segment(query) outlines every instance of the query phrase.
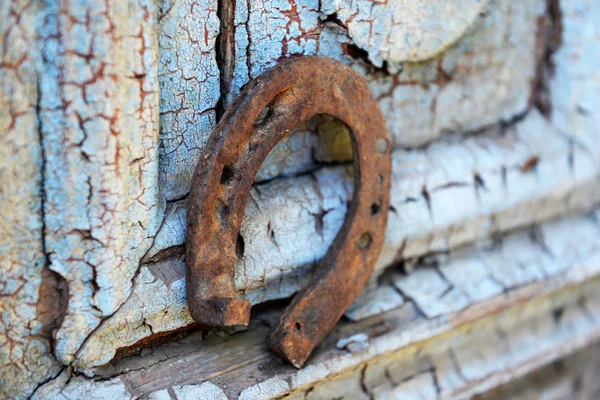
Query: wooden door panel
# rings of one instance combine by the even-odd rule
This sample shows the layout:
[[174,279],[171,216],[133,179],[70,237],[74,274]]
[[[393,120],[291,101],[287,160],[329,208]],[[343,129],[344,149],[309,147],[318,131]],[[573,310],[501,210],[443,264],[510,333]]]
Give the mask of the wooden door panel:
[[[402,71],[395,74],[375,69],[370,60],[356,59],[351,40],[342,34],[340,25],[325,16],[312,22],[310,31],[316,47],[296,48],[301,54],[323,54],[341,59],[363,72],[368,77],[397,138],[432,132],[421,125],[412,130],[396,120],[411,124],[421,117],[427,126],[444,126],[433,137],[395,140],[392,204],[385,246],[372,281],[390,265],[432,253],[447,252],[476,240],[571,212],[590,210],[598,200],[597,169],[593,160],[585,156],[589,148],[570,146],[570,139],[557,130],[536,109],[524,114],[533,98],[539,41],[536,24],[541,17],[539,3],[532,2],[526,7],[513,7],[505,2],[492,2],[486,6],[486,13],[458,43],[433,59],[417,63],[405,63]],[[251,300],[254,304],[291,295],[310,279],[310,268],[313,262],[323,256],[344,219],[346,202],[351,192],[351,180],[346,166],[322,167],[316,172],[260,184],[252,191],[241,233],[244,238],[244,257],[237,265],[237,285],[241,297]],[[106,362],[117,348],[132,345],[148,336],[181,328],[192,323],[185,306],[184,261],[181,256],[185,224],[185,189],[176,195],[184,198],[168,203],[164,222],[144,260],[139,281],[128,303],[104,325],[90,341],[77,362],[81,368]],[[281,23],[275,16],[292,20],[311,7],[282,5],[283,12],[265,4],[273,13],[259,13],[261,4],[250,4],[248,21],[243,3],[235,3],[233,29],[236,46],[245,41],[239,37],[245,32],[252,44],[252,29],[259,31]],[[291,154],[305,160],[317,149],[328,148],[319,137],[303,132],[273,150],[285,156],[271,158],[263,167],[263,180],[291,172],[281,165]],[[258,51],[266,46],[246,47],[244,62],[251,76],[267,68],[266,55]],[[221,72],[218,79],[231,79],[219,87],[233,94],[245,81],[240,74]],[[202,56],[229,62],[235,72],[239,61],[234,53],[221,55],[214,50]],[[429,113],[425,116],[407,102],[414,93],[430,96],[432,89],[436,94],[435,99],[425,101],[417,95],[414,99]],[[188,3],[175,3],[161,21],[163,26],[184,11],[176,11]],[[175,156],[176,162],[188,163],[187,170],[191,171],[195,163],[191,154]],[[470,129],[481,129],[477,135],[467,135],[463,140],[439,135],[452,132],[459,136]],[[312,170],[318,159],[297,165],[296,173]],[[179,49],[194,45],[187,35],[170,35],[179,38]],[[481,127],[516,116],[520,117],[505,126]],[[576,177],[568,170],[569,159],[578,164]],[[410,148],[432,140],[438,137],[437,143],[427,147]],[[105,345],[116,331],[120,332],[113,345]],[[309,143],[301,139],[299,147],[289,142],[311,136]],[[122,330],[124,323],[140,328]],[[217,33],[212,29],[207,37],[217,39]],[[252,9],[263,17],[252,17]],[[161,161],[163,169],[168,161],[163,157]],[[104,352],[95,351],[102,344]]]
[[[183,251],[187,198],[193,169],[214,125],[244,84],[284,59],[308,55],[332,56],[364,74],[386,118],[393,140],[391,206],[385,244],[368,289],[347,313],[339,332],[354,332],[373,318],[383,323],[404,324],[393,331],[405,341],[384,334],[375,347],[400,352],[424,339],[456,335],[457,325],[495,320],[499,309],[516,318],[523,310],[551,322],[553,299],[582,315],[586,308],[560,292],[592,299],[597,266],[597,207],[600,202],[600,162],[598,48],[600,9],[591,1],[527,0],[523,2],[459,0],[449,2],[312,0],[182,0],[110,2],[69,1],[25,2],[14,0],[0,4],[0,123],[6,144],[0,151],[0,196],[3,202],[0,224],[0,308],[0,393],[9,397],[48,396],[61,392],[88,397],[97,390],[99,397],[145,395],[155,390],[196,393],[195,380],[215,380],[202,388],[218,393],[255,394],[254,377],[277,396],[314,386],[325,393],[337,384],[316,386],[333,375],[357,368],[359,386],[387,396],[407,388],[387,382],[359,384],[367,374],[360,366],[373,360],[397,360],[388,353],[356,353],[327,341],[309,369],[294,374],[280,366],[262,370],[253,360],[240,367],[228,358],[212,379],[197,368],[189,381],[164,375],[153,390],[137,368],[167,369],[219,354],[220,339],[196,346],[189,358],[171,347],[156,347],[169,356],[132,356],[134,350],[165,340],[179,346],[169,334],[194,328],[186,306]],[[256,305],[291,296],[310,279],[314,262],[323,256],[342,223],[352,191],[347,128],[331,117],[316,116],[279,144],[268,157],[255,182],[241,229],[244,255],[235,267],[238,295]],[[232,337],[240,341],[234,352],[253,346],[243,357],[267,358],[257,339],[264,327],[252,326],[249,332]],[[598,335],[595,316],[578,325],[577,347]],[[526,357],[507,360],[516,368],[551,356],[538,346]],[[428,369],[410,388],[430,393],[434,376]],[[460,364],[477,370],[473,349],[465,345]],[[560,330],[547,329],[544,337],[566,347]],[[71,375],[71,371],[114,379],[98,382]],[[460,389],[479,379],[475,373]],[[234,374],[248,379],[232,384]]]

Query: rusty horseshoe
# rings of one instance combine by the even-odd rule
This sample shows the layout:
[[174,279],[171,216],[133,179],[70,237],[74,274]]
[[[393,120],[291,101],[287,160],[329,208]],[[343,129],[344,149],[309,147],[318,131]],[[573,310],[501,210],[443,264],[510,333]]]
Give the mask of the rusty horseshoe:
[[306,57],[281,63],[250,82],[230,105],[213,131],[196,167],[188,202],[186,253],[187,302],[194,321],[213,326],[248,325],[251,303],[236,297],[235,276],[236,244],[245,207],[255,176],[264,160],[273,147],[294,128],[318,113],[336,117],[345,123],[351,132],[353,153],[354,190],[344,223],[326,254],[317,267],[313,281],[296,295],[270,333],[267,342],[271,349],[298,368],[302,366],[314,348],[334,326],[362,290],[376,262],[383,243],[388,213],[391,160],[390,156],[391,146],[384,119],[365,79],[346,65],[328,58]]

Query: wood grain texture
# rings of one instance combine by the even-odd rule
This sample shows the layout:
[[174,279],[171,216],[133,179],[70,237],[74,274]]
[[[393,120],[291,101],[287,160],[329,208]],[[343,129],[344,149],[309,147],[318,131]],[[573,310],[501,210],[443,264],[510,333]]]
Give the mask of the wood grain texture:
[[[167,200],[180,200],[189,190],[193,168],[215,122],[214,115],[220,87],[224,108],[248,81],[284,59],[306,55],[320,55],[334,58],[352,66],[367,77],[385,116],[396,148],[410,148],[426,144],[446,134],[477,130],[501,121],[508,121],[524,112],[528,106],[535,78],[538,25],[544,6],[542,0],[530,0],[517,7],[506,1],[466,1],[428,2],[428,8],[412,1],[391,1],[369,6],[370,2],[271,0],[232,1],[222,1],[221,39],[229,38],[218,46],[214,14],[216,1],[201,4],[210,11],[201,17],[183,13],[200,4],[174,1],[162,21],[161,42],[172,43],[169,48],[161,47],[161,63],[169,62],[170,70],[161,74],[161,180]],[[257,176],[257,182],[309,171],[323,163],[348,161],[351,157],[351,149],[342,123],[318,117],[296,129],[296,133],[275,147]],[[400,33],[393,30],[409,26],[414,34],[408,42],[421,35],[431,35],[432,42],[419,42],[430,58],[417,62],[404,60],[394,68],[382,68],[382,54],[392,50],[383,42]],[[205,32],[201,45],[187,34],[177,35],[166,27],[177,24],[187,24]],[[194,72],[203,79],[198,87],[190,84],[201,78],[184,78],[186,72]],[[437,27],[423,16],[437,10]],[[394,23],[394,13],[401,13],[407,25]],[[219,58],[222,68],[217,83],[215,57]],[[191,65],[188,60],[192,53],[198,62]],[[447,24],[440,23],[445,18],[454,22]],[[440,51],[454,43],[445,53]]]
[[30,395],[39,383],[51,378],[59,373],[61,368],[52,355],[50,335],[56,316],[53,312],[56,280],[48,270],[43,233],[43,173],[44,163],[41,142],[39,112],[39,82],[37,78],[41,50],[38,44],[39,37],[34,26],[39,23],[40,5],[22,1],[0,3],[0,130],[3,142],[0,146],[0,398],[23,397]]
[[[511,244],[503,244],[483,252],[475,247],[436,267],[423,266],[399,280],[410,282],[421,269],[426,272],[434,268],[450,286],[457,283],[451,272],[452,266],[478,258],[490,281],[504,282],[528,258],[527,268],[539,271],[544,278],[515,282],[501,290],[490,290],[484,279],[473,280],[475,267],[462,277],[462,282],[439,295],[410,299],[400,308],[358,323],[341,323],[319,348],[304,369],[296,370],[280,362],[262,343],[269,325],[277,318],[277,310],[258,313],[247,331],[231,335],[222,332],[196,333],[115,361],[95,372],[113,385],[124,385],[131,396],[144,396],[153,393],[151,398],[159,398],[171,387],[201,396],[209,389],[231,398],[270,398],[292,393],[326,399],[328,394],[378,396],[424,393],[426,398],[467,397],[490,389],[588,345],[600,337],[599,297],[597,289],[600,270],[600,246],[598,235],[591,235],[586,226],[598,228],[597,218],[572,218],[540,227],[549,239],[555,232],[555,246],[565,249],[560,255],[540,257],[544,250],[534,240],[527,246],[520,232],[506,239]],[[438,303],[452,303],[459,293],[468,300],[430,315],[422,311]],[[78,385],[89,385],[84,378],[74,378],[65,387],[76,394]],[[55,390],[66,383],[54,382],[43,390]],[[573,252],[573,242],[581,243],[581,251]],[[500,260],[503,268],[487,270]],[[518,257],[511,261],[497,258],[502,254],[506,257]],[[518,254],[511,246],[520,246]]]
[[45,4],[42,31],[42,67],[39,78],[40,90],[39,119],[45,157],[44,179],[45,185],[44,213],[46,250],[49,254],[50,268],[68,283],[68,303],[62,323],[56,335],[55,353],[63,364],[70,364],[89,336],[104,320],[117,311],[129,296],[140,259],[148,248],[159,225],[163,204],[158,195],[158,86],[156,64],[157,51],[154,2],[141,0],[122,3],[101,4],[73,1],[56,1]]
[[[476,135],[445,137],[426,147],[412,150],[397,148],[393,154],[392,206],[384,248],[373,280],[393,263],[410,261],[428,254],[451,251],[469,243],[570,213],[590,211],[600,200],[598,158],[600,154],[597,126],[576,124],[559,128],[546,118],[534,108],[510,124],[499,124]],[[236,284],[240,296],[256,304],[289,296],[310,280],[310,266],[323,256],[344,219],[347,201],[352,191],[348,168],[340,166],[322,168],[311,173],[285,179],[277,179],[255,186],[251,194],[241,232],[244,239],[244,257],[236,266]],[[106,363],[118,348],[130,346],[146,337],[184,327],[191,323],[185,302],[184,270],[180,247],[184,241],[185,199],[169,203],[164,222],[147,254],[132,295],[123,307],[105,322],[81,353],[75,365],[85,370]],[[582,66],[588,62],[581,51],[581,34],[568,32],[569,27],[583,24],[578,13],[565,23],[564,35],[572,35],[552,60],[561,87],[551,81],[550,96],[561,100],[553,112],[568,115],[577,112],[578,96],[567,102],[563,93],[578,92],[598,84],[593,75],[578,79],[560,78],[561,70],[572,71],[571,51],[583,57]],[[508,13],[525,24],[527,17],[503,3],[491,3],[489,18],[501,24]],[[469,40],[482,40],[475,33],[463,46],[475,46]],[[585,100],[594,105],[595,98],[590,90]],[[467,68],[465,78],[475,73]],[[481,115],[471,109],[468,115]],[[402,303],[398,297],[392,304]]]
[[[384,38],[403,34],[380,11],[414,10],[401,22],[424,28],[429,9],[419,9],[414,2],[391,1],[363,10],[364,2],[293,0],[236,1],[182,0],[111,2],[52,1],[32,4],[15,0],[0,5],[0,126],[6,142],[0,149],[0,308],[0,397],[25,398],[35,392],[37,397],[128,398],[144,393],[155,398],[198,396],[264,398],[289,394],[309,397],[344,389],[374,397],[482,393],[588,344],[597,334],[597,300],[593,291],[598,273],[598,224],[600,145],[598,50],[600,10],[592,0],[562,1],[528,0],[517,5],[505,0],[447,2],[464,6],[464,18],[456,21],[453,8],[441,11],[437,22],[454,19],[422,42],[405,43],[416,52],[402,55]],[[286,369],[265,352],[262,342],[271,313],[260,313],[248,333],[218,331],[168,336],[174,330],[194,330],[187,311],[181,254],[190,173],[217,118],[246,82],[282,59],[317,53],[342,60],[366,76],[395,136],[392,206],[385,247],[370,287],[346,314],[348,319],[322,347],[311,366],[299,372]],[[236,266],[239,295],[257,304],[290,296],[311,278],[311,265],[323,255],[342,222],[352,190],[347,162],[350,158],[346,128],[332,118],[315,117],[274,150],[263,167],[246,208],[244,257]],[[428,368],[401,376],[415,362],[410,349],[416,348],[429,355]],[[442,352],[454,345],[463,376],[455,377]],[[400,368],[389,373],[372,368],[373,386],[365,380],[370,367],[399,359]],[[494,340],[518,351],[501,353],[475,333],[487,331]],[[173,343],[130,353],[165,334]],[[469,336],[484,356],[460,340]],[[142,376],[153,371],[157,386]],[[232,39],[228,48],[222,40],[226,32]],[[504,333],[514,328],[519,337]]]

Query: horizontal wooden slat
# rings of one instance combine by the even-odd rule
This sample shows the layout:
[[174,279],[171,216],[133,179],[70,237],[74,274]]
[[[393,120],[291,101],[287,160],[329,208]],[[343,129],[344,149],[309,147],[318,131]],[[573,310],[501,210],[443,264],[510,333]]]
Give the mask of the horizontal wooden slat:
[[[581,291],[568,291],[558,296],[516,307],[493,318],[485,319],[432,339],[425,343],[407,347],[395,353],[380,357],[357,368],[355,372],[337,379],[331,377],[319,384],[293,393],[289,398],[313,400],[325,398],[336,398],[359,399],[467,399],[477,394],[486,392],[502,384],[519,378],[536,369],[599,340],[600,336],[598,307],[599,297],[595,290],[589,286]],[[267,389],[255,385],[238,397],[245,398],[243,394]],[[534,310],[534,306],[542,309]]]
[[[500,296],[505,292],[533,282],[544,282],[543,287],[552,288],[550,281],[557,280],[563,284],[570,279],[582,281],[596,274],[596,268],[600,268],[600,262],[594,263],[600,255],[600,230],[596,216],[570,218],[553,223],[543,224],[534,231],[514,234],[488,249],[466,250],[439,262],[439,266],[418,268],[414,273],[400,279],[391,272],[393,285],[404,300],[411,299],[409,303],[424,315],[433,318],[442,317],[448,313],[457,312],[480,301]],[[131,345],[147,336],[161,332],[173,330],[191,321],[185,305],[184,291],[176,292],[166,286],[162,280],[153,276],[150,269],[144,268],[140,274],[140,279],[132,297],[122,310],[122,315],[117,315],[106,321],[104,325],[87,343],[80,360],[92,360],[97,366],[110,360],[117,348]],[[145,303],[154,300],[162,301],[163,306],[152,313]],[[103,353],[92,351],[102,345]],[[171,288],[177,286],[179,281],[171,282]],[[473,282],[468,276],[477,277]],[[80,367],[90,367],[81,363]],[[573,251],[574,246],[581,250]]]
[[[406,261],[428,254],[452,250],[476,240],[480,240],[565,214],[588,211],[597,204],[600,193],[598,182],[600,141],[598,117],[592,111],[597,101],[598,79],[586,72],[597,56],[593,51],[581,52],[595,40],[588,32],[579,30],[583,19],[594,20],[594,13],[583,13],[565,6],[561,47],[553,57],[555,77],[548,81],[553,108],[548,112],[550,123],[535,110],[531,110],[519,119],[473,135],[446,136],[425,148],[394,151],[392,205],[385,245],[375,276],[397,261]],[[241,295],[255,303],[290,295],[309,280],[311,264],[323,255],[343,220],[347,200],[351,189],[346,167],[331,167],[288,179],[278,179],[256,186],[247,207],[242,233],[245,239],[245,256],[237,266],[237,286]],[[184,263],[179,256],[184,238],[185,201],[170,203],[168,216],[135,280],[133,292],[115,314],[104,320],[79,352],[73,365],[81,369],[91,368],[109,360],[115,350],[172,330],[183,328],[191,322],[185,306]],[[385,310],[377,302],[371,311],[363,311],[363,315]],[[395,305],[405,301],[395,296]]]
[[[391,204],[395,210],[390,213],[385,245],[374,275],[373,280],[395,261],[419,257],[434,252],[444,252],[483,238],[570,212],[590,210],[600,199],[600,168],[593,149],[569,145],[569,138],[553,129],[538,113],[534,112],[506,132],[473,137],[459,143],[441,143],[420,151],[394,153]],[[310,279],[310,265],[323,256],[343,221],[351,182],[345,168],[333,168],[320,171],[311,176],[275,181],[255,188],[248,203],[241,233],[245,241],[244,258],[237,265],[237,286],[241,295],[255,304],[291,295]],[[180,255],[143,266],[132,295],[118,312],[106,321],[86,345],[77,364],[87,367],[108,361],[112,354],[104,338],[110,336],[113,350],[130,345],[147,336],[179,328],[191,322],[185,302],[184,262]],[[154,244],[181,244],[184,238],[185,210],[181,205],[170,213]],[[102,342],[103,352],[92,350]]]
[[[591,216],[570,218],[540,226],[538,233],[557,251],[549,255],[537,234],[525,239],[519,231],[491,248],[466,250],[435,266],[422,266],[410,274],[393,280],[407,301],[399,308],[357,323],[341,322],[319,347],[303,369],[297,370],[283,363],[267,349],[263,342],[270,323],[277,319],[279,310],[262,311],[254,315],[248,331],[231,335],[217,331],[208,334],[198,333],[119,359],[95,371],[99,377],[118,377],[98,385],[119,386],[129,395],[147,395],[170,387],[176,391],[189,391],[198,396],[205,390],[224,393],[231,398],[248,396],[262,391],[272,397],[296,391],[314,390],[315,395],[340,382],[339,388],[358,389],[376,397],[390,391],[431,392],[446,396],[478,393],[526,373],[589,344],[600,337],[600,295],[598,291],[600,268],[600,238],[598,217]],[[432,289],[429,296],[414,298],[406,295],[408,285],[420,277],[421,283],[431,281],[430,271],[440,275],[448,287],[441,292]],[[455,264],[479,259],[459,279],[452,273]],[[90,383],[74,377],[64,390],[73,394]],[[515,281],[513,271],[520,268],[539,272],[522,281]],[[466,302],[440,309],[438,303],[450,303],[461,296],[466,297]],[[490,290],[487,281],[502,286],[502,290]],[[332,380],[338,375],[347,381]]]
[[506,399],[519,400],[525,400],[534,398],[553,399],[600,399],[600,382],[597,378],[600,374],[600,344],[596,343],[580,351],[562,359],[554,362],[521,378],[508,382],[493,390],[474,397],[474,400],[502,400]]
[[[81,397],[93,400],[110,397],[115,400],[133,399],[142,396],[155,400],[176,398],[227,399],[269,399],[289,395],[289,399],[309,399],[338,398],[361,399],[411,398],[426,399],[463,399],[481,393],[485,393],[507,382],[517,379],[600,340],[600,302],[597,291],[587,285],[518,306],[494,316],[462,327],[451,332],[388,354],[373,357],[374,352],[389,349],[381,343],[396,331],[369,340],[368,348],[354,354],[347,350],[339,350],[327,360],[300,371],[279,364],[267,358],[252,359],[231,356],[253,351],[256,346],[245,345],[242,350],[233,343],[217,346],[220,351],[236,361],[247,362],[227,371],[194,375],[199,370],[210,368],[223,368],[219,357],[199,357],[184,350],[192,346],[215,345],[209,340],[207,344],[194,339],[162,357],[176,356],[176,361],[163,361],[138,371],[126,371],[117,378],[95,381],[79,377],[69,378],[65,372],[53,382],[40,390],[38,399],[48,396],[63,399]],[[344,369],[335,369],[337,364],[343,364]]]

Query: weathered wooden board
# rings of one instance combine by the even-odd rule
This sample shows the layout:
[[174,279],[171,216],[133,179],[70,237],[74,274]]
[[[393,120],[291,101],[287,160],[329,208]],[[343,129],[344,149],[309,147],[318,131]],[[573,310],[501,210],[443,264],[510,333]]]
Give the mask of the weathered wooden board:
[[[384,251],[377,269],[379,273],[391,263],[418,257],[434,252],[444,252],[476,240],[567,213],[588,211],[600,200],[599,169],[600,144],[597,129],[589,125],[568,127],[561,131],[546,121],[537,110],[532,110],[518,120],[460,140],[445,138],[423,149],[407,150],[397,149],[394,153],[392,206]],[[345,167],[332,167],[294,178],[275,180],[255,187],[247,207],[242,232],[245,242],[244,256],[237,266],[237,285],[241,295],[255,303],[290,296],[310,279],[309,268],[314,261],[322,257],[343,221],[347,200],[351,192],[349,174]],[[185,201],[170,202],[165,220],[146,256],[146,261],[154,261],[142,267],[133,293],[119,311],[105,321],[83,348],[74,364],[79,368],[91,368],[108,361],[116,350],[158,333],[181,328],[191,323],[185,304],[184,268],[180,245],[184,242]],[[563,92],[578,91],[591,86],[589,80],[563,79],[561,88],[552,89],[550,98],[563,98]],[[553,60],[556,71],[571,70],[571,55]],[[573,113],[579,98],[573,98],[552,112]],[[582,44],[565,42],[566,51],[578,52]],[[590,105],[595,100],[590,93]]]
[[[590,325],[596,325],[598,300],[597,295],[591,295],[593,300],[578,292],[564,296],[575,296],[563,304],[556,296],[546,304],[533,302],[517,308],[524,314],[517,318],[509,310],[490,320],[482,320],[422,344],[406,347],[399,351],[364,364],[346,376],[335,378],[292,394],[289,399],[316,399],[331,398],[368,399],[467,399],[476,394],[488,391],[505,382],[513,380],[572,351],[597,341],[600,337],[597,327],[588,332]],[[538,314],[532,308],[537,306],[544,309]]]
[[600,382],[597,378],[600,373],[600,345],[596,344],[565,358],[554,362],[547,366],[514,381],[509,382],[489,392],[474,397],[475,400],[501,400],[506,399],[523,400],[535,398],[540,398],[557,400],[566,399],[596,399],[600,397]]
[[[410,305],[358,324],[341,324],[319,349],[306,367],[298,371],[284,364],[268,351],[262,341],[268,329],[265,325],[277,318],[273,313],[258,314],[248,331],[231,336],[193,334],[158,347],[149,348],[136,355],[127,357],[97,372],[105,378],[117,376],[94,385],[99,397],[105,390],[119,388],[123,398],[144,395],[162,399],[168,391],[202,398],[210,393],[227,398],[270,398],[298,391],[300,396],[306,395],[321,398],[336,390],[356,396],[364,392],[365,396],[383,394],[387,391],[398,393],[429,393],[431,398],[460,394],[462,398],[484,391],[520,376],[587,345],[600,337],[600,300],[597,279],[582,284],[583,276],[568,278],[569,273],[563,277],[510,289],[487,300],[480,301],[462,311],[449,313],[432,318],[422,315]],[[61,378],[41,389],[40,394],[56,393],[60,390],[75,395],[90,390],[91,382],[83,378],[74,378],[67,382]],[[596,257],[593,268],[598,268],[600,257]]]
[[[59,372],[54,358],[66,365],[73,361],[81,346],[101,321],[116,312],[130,294],[140,259],[149,247],[160,224],[164,203],[158,193],[158,99],[156,27],[154,3],[142,1],[95,3],[75,1],[51,1],[42,3],[2,2],[0,83],[2,88],[2,131],[5,135],[0,161],[3,206],[1,230],[2,294],[2,394],[25,398],[42,382]],[[58,316],[60,328],[53,331]]]
[[[244,358],[225,360],[231,371],[239,372],[236,362],[246,363],[248,376],[226,390],[266,396],[298,389],[398,351],[416,341],[454,330],[459,324],[492,321],[494,312],[572,284],[571,294],[580,293],[597,271],[596,243],[587,241],[599,234],[595,215],[581,216],[599,205],[600,109],[599,37],[600,8],[591,0],[563,1],[528,0],[517,5],[506,0],[433,2],[419,6],[414,1],[363,2],[296,0],[176,0],[105,3],[59,0],[29,3],[16,0],[0,4],[0,128],[6,143],[0,150],[0,294],[0,396],[25,398],[48,380],[53,381],[37,393],[40,397],[65,384],[65,393],[91,397],[128,397],[135,386],[131,381],[109,380],[98,383],[70,375],[73,371],[110,378],[126,373],[118,366],[155,359],[151,352],[96,369],[113,358],[116,350],[189,326],[180,246],[184,239],[185,199],[193,166],[216,120],[242,85],[282,59],[315,53],[341,59],[365,75],[387,118],[394,141],[394,188],[387,242],[370,289],[346,314],[356,324],[341,324],[338,338],[344,339],[368,325],[364,318],[400,318],[399,343],[383,334],[375,359],[363,360],[364,352],[327,360],[336,342],[326,342],[315,360],[326,366],[301,372],[302,382],[277,377],[280,366],[261,346],[264,327],[242,334],[257,345]],[[256,303],[289,296],[310,278],[310,265],[322,256],[342,222],[351,189],[347,166],[330,166],[351,159],[345,128],[331,118],[315,117],[273,151],[258,177],[244,224],[245,256],[237,266],[240,295]],[[416,393],[431,393],[431,370],[404,386],[398,379],[369,388],[375,396],[390,396],[409,387]],[[195,396],[198,389],[218,397],[234,373],[226,373],[199,389],[174,379],[164,384],[176,397]],[[464,382],[480,391],[529,371],[529,360],[507,360],[520,373]],[[526,334],[527,319],[544,318],[529,313],[522,321],[524,337],[555,335],[562,345],[561,329]],[[258,374],[264,382],[255,387],[256,361],[267,358],[274,364]],[[208,339],[199,354],[219,354],[219,340]],[[398,262],[417,270],[405,277],[386,267]],[[365,344],[356,336],[338,352],[357,351]],[[546,360],[563,355],[548,353],[541,343],[532,359]],[[578,332],[582,345],[597,333],[594,327]],[[576,212],[580,216],[529,227],[534,224]],[[496,238],[516,229],[523,230],[502,239]],[[465,356],[464,364],[474,363],[477,357]],[[459,249],[476,241],[478,248]],[[453,390],[467,390],[458,382]]]
[[[188,191],[196,161],[216,121],[215,113],[225,107],[243,85],[283,59],[303,55],[321,55],[335,58],[352,65],[366,76],[387,120],[396,147],[422,146],[446,133],[477,130],[500,121],[508,121],[525,111],[532,96],[538,52],[538,21],[544,8],[542,0],[529,0],[517,6],[503,0],[490,2],[474,0],[431,2],[426,6],[414,1],[390,1],[371,5],[371,1],[263,0],[220,2],[222,18],[220,52],[216,53],[218,32],[217,0],[166,0],[160,22],[161,140],[161,182],[166,200],[181,199]],[[347,138],[333,139],[332,132],[345,130],[339,123],[317,118],[299,129],[275,148],[257,177],[258,181],[309,170],[323,162],[348,160],[350,147]],[[459,41],[446,52],[439,53],[455,41]],[[424,19],[437,12],[435,20]],[[380,71],[384,59],[388,68]],[[413,35],[405,35],[405,29],[410,29]],[[193,11],[199,9],[208,10],[200,14]],[[217,104],[220,93],[224,103]],[[215,60],[220,60],[220,72]]]
[[39,81],[40,102],[38,111],[44,158],[44,202],[45,246],[49,256],[49,267],[66,281],[68,288],[68,303],[61,326],[56,335],[55,353],[63,364],[71,363],[87,338],[106,318],[115,313],[129,296],[140,259],[151,244],[152,238],[160,224],[161,206],[158,188],[158,84],[156,70],[157,46],[155,33],[156,27],[154,3],[149,1],[102,4],[74,1],[48,2],[43,12],[43,24],[41,28],[42,57]]
[[[392,262],[417,257],[434,252],[444,252],[478,239],[569,212],[588,210],[600,201],[600,166],[588,150],[569,146],[568,138],[552,129],[539,114],[533,113],[504,135],[478,136],[453,145],[441,144],[420,152],[395,153],[391,204],[394,208],[389,217],[385,246],[374,279]],[[245,242],[244,258],[237,266],[237,286],[241,296],[255,303],[290,296],[310,279],[309,266],[323,255],[343,222],[352,177],[342,168],[318,171],[312,176],[277,181],[256,187],[246,209],[246,217],[241,232]],[[109,345],[115,349],[132,344],[150,334],[176,329],[191,322],[185,301],[184,262],[180,255],[143,266],[133,294],[119,311],[105,322],[83,351],[77,365],[88,367],[110,360]],[[163,241],[178,245],[184,241],[185,208],[180,204],[173,208],[155,241],[154,247]],[[103,346],[102,358],[89,362],[85,357],[99,357],[97,346]],[[525,168],[532,158],[537,160],[535,167]],[[108,346],[107,337],[113,338]]]
[[43,155],[41,150],[38,109],[40,100],[36,75],[40,54],[35,27],[40,9],[40,5],[24,2],[1,2],[0,7],[0,60],[0,130],[3,142],[0,146],[0,398],[8,393],[23,394],[31,393],[37,384],[59,373],[61,368],[52,355],[49,336],[56,315],[52,311],[57,290],[55,278],[46,268],[47,258],[44,252],[42,194]]
[[[595,217],[590,217],[543,225],[534,231],[516,234],[488,249],[474,252],[459,253],[446,260],[439,260],[440,267],[420,268],[407,277],[398,278],[393,273],[389,278],[404,300],[411,299],[424,315],[431,317],[460,310],[477,301],[499,295],[508,289],[528,283],[556,277],[568,272],[583,279],[591,274],[578,272],[578,266],[585,268],[596,260],[600,253],[596,253],[600,248],[596,241],[600,231]],[[112,347],[111,343],[124,343],[129,346],[149,335],[179,328],[182,321],[189,324],[191,320],[185,306],[185,300],[165,287],[161,280],[152,276],[151,270],[143,269],[140,276],[141,294],[136,296],[138,288],[134,289],[133,297],[138,301],[127,303],[122,309],[124,317],[108,319],[104,326],[106,330],[99,329],[82,350],[98,366],[110,360],[118,347]],[[171,306],[160,312],[154,312],[144,305],[143,299],[158,298]],[[86,369],[95,364],[84,365],[86,358],[82,357],[74,364]],[[369,303],[360,305],[378,310],[382,303]],[[134,329],[128,329],[125,323],[137,321]],[[385,299],[381,302],[390,307],[394,307]],[[571,249],[575,246],[582,249],[576,253]],[[365,317],[374,313],[362,311]],[[102,347],[102,353],[91,351]],[[473,281],[465,280],[472,275]],[[596,267],[590,266],[594,272]]]

